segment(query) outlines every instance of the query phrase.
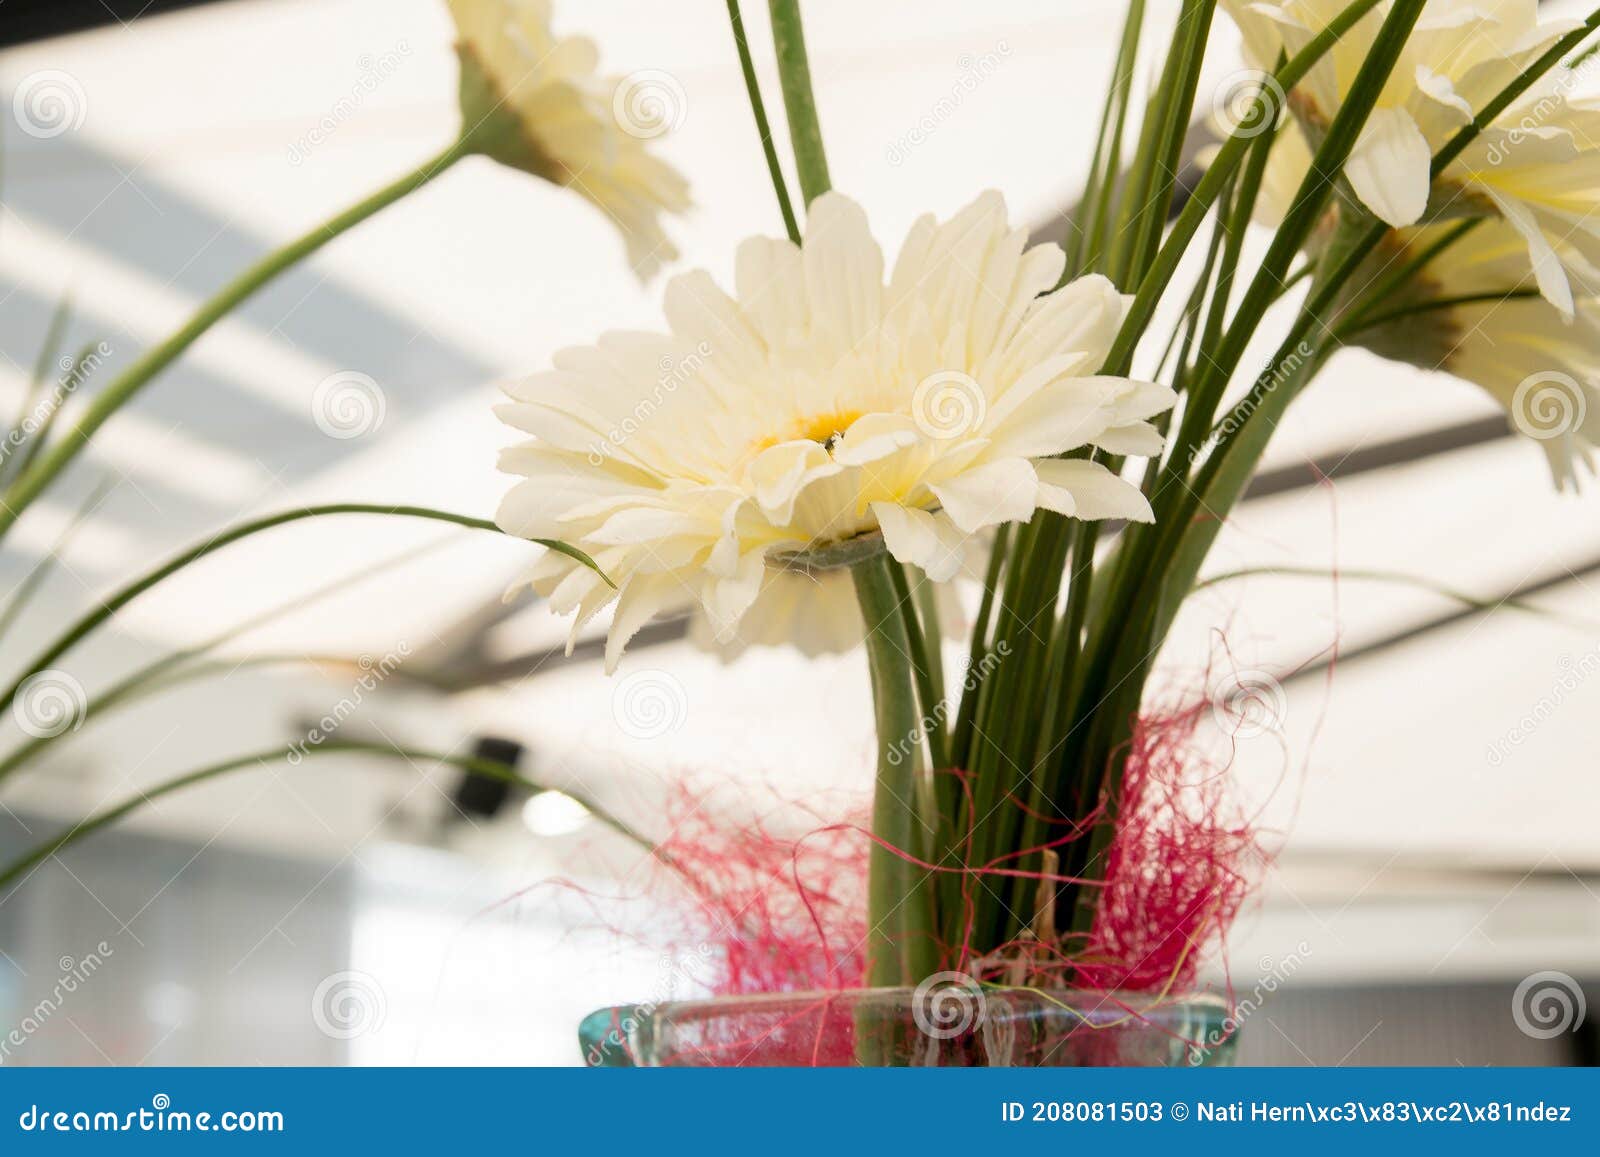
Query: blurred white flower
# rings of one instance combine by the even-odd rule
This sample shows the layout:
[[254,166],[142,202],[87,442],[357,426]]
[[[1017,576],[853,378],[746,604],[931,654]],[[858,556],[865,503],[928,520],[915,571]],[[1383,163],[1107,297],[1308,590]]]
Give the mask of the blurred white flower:
[[[1447,216],[1498,214],[1525,238],[1541,293],[1570,315],[1574,296],[1568,277],[1600,261],[1600,110],[1574,97],[1579,77],[1562,69],[1549,74],[1514,103],[1431,183],[1432,156],[1497,95],[1579,20],[1538,21],[1537,0],[1429,0],[1345,167],[1345,176],[1356,195],[1374,215],[1393,228]],[[1245,55],[1260,69],[1275,69],[1282,51],[1294,55],[1347,6],[1345,0],[1222,0],[1244,35]],[[1289,105],[1313,141],[1319,139],[1342,104],[1392,4],[1382,0],[1319,61],[1291,95]],[[1563,252],[1580,259],[1563,267]]]
[[582,37],[557,38],[551,33],[549,0],[447,0],[459,34],[456,45],[461,66],[460,97],[464,131],[476,149],[498,161],[573,189],[607,213],[622,233],[632,267],[642,279],[678,255],[659,222],[663,212],[681,213],[690,206],[687,182],[673,167],[649,152],[648,140],[657,133],[640,133],[632,119],[617,116],[617,97],[627,80],[597,75],[598,52],[593,41]]
[[504,452],[501,468],[526,478],[504,499],[497,520],[510,534],[563,539],[589,552],[620,590],[558,554],[544,556],[527,578],[558,613],[576,612],[575,630],[617,597],[606,657],[613,667],[628,639],[654,615],[696,607],[719,645],[736,643],[743,618],[763,595],[782,600],[802,589],[770,578],[771,554],[822,549],[878,533],[891,555],[944,582],[959,570],[973,538],[989,527],[1046,509],[1085,519],[1152,517],[1139,489],[1088,459],[1055,456],[1096,445],[1117,454],[1151,454],[1162,444],[1147,419],[1171,407],[1175,396],[1164,386],[1097,375],[1128,304],[1105,278],[1087,277],[1047,294],[1063,270],[1063,253],[1050,244],[1026,250],[1026,229],[1011,229],[1002,197],[988,192],[944,225],[927,216],[914,225],[886,286],[883,257],[859,205],[834,193],[812,204],[803,249],[785,240],[751,238],[737,250],[735,298],[699,271],[672,279],[664,297],[670,334],[611,333],[596,346],[560,351],[551,371],[512,386],[502,417],[535,438]]
[[[1532,290],[1533,280],[1526,249],[1518,232],[1497,220],[1477,225],[1431,260],[1420,278],[1394,304],[1399,313],[1387,333],[1380,326],[1372,344],[1382,353],[1404,353],[1405,360],[1432,369],[1441,369],[1481,387],[1506,409],[1514,431],[1538,442],[1547,455],[1556,484],[1560,489],[1576,488],[1581,470],[1593,471],[1593,447],[1600,443],[1600,300],[1580,296],[1570,321],[1539,296],[1464,302],[1458,299]],[[1399,262],[1435,243],[1448,225],[1404,232],[1404,253],[1391,253]],[[1441,300],[1452,303],[1438,309],[1416,309]]]

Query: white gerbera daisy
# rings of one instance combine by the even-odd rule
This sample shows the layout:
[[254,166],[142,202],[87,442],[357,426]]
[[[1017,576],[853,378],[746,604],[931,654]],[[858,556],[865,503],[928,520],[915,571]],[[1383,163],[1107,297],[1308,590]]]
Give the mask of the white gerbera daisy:
[[[1514,226],[1529,245],[1541,291],[1564,312],[1572,311],[1572,291],[1557,252],[1588,250],[1588,262],[1600,261],[1600,223],[1592,215],[1600,205],[1600,114],[1568,98],[1574,85],[1570,74],[1551,74],[1520,98],[1432,183],[1430,174],[1433,155],[1558,39],[1580,25],[1578,21],[1538,21],[1537,0],[1429,0],[1343,172],[1355,194],[1376,217],[1393,227],[1409,226],[1433,215],[1498,214]],[[1245,54],[1257,69],[1273,70],[1281,53],[1296,54],[1347,6],[1346,0],[1222,0],[1244,35]],[[1319,140],[1343,102],[1390,8],[1392,0],[1381,0],[1322,58],[1290,96],[1290,106],[1313,140]]]
[[[1505,408],[1514,431],[1538,442],[1547,455],[1556,484],[1560,489],[1576,488],[1582,470],[1593,468],[1593,447],[1600,443],[1600,303],[1592,297],[1579,297],[1571,321],[1538,295],[1479,301],[1461,300],[1480,296],[1495,297],[1521,290],[1530,294],[1533,275],[1521,235],[1499,220],[1478,224],[1430,260],[1423,273],[1375,316],[1393,318],[1366,331],[1359,340],[1376,351],[1430,369],[1439,369],[1481,387]],[[1391,247],[1381,260],[1401,262],[1433,245],[1449,226],[1436,226],[1400,234],[1398,252]]]
[[552,371],[512,386],[503,419],[536,437],[504,452],[502,468],[525,477],[500,506],[498,522],[523,537],[559,537],[590,553],[619,589],[560,555],[546,555],[527,578],[558,612],[576,612],[574,630],[617,597],[607,656],[613,667],[628,639],[654,615],[695,607],[720,645],[737,640],[742,619],[768,585],[773,555],[883,545],[896,558],[943,582],[957,573],[974,535],[1043,508],[1079,518],[1151,518],[1141,491],[1097,463],[1055,456],[1094,446],[1119,454],[1154,454],[1162,441],[1146,420],[1174,404],[1166,386],[1097,375],[1128,303],[1103,277],[1087,277],[1048,294],[1063,269],[1063,254],[1053,244],[1026,249],[1026,230],[1010,228],[1002,197],[989,192],[944,225],[927,216],[915,223],[886,285],[883,257],[857,204],[833,193],[812,204],[804,247],[766,237],[747,240],[737,251],[735,297],[701,271],[674,278],[665,294],[669,334],[611,333],[594,346],[558,352]]
[[555,38],[551,32],[549,0],[447,0],[457,28],[463,131],[478,150],[506,164],[576,190],[610,216],[623,234],[630,262],[641,279],[678,255],[659,223],[663,212],[683,213],[690,205],[687,182],[674,168],[648,151],[647,142],[658,126],[641,127],[617,111],[626,81],[597,75],[598,52],[593,41],[583,37]]

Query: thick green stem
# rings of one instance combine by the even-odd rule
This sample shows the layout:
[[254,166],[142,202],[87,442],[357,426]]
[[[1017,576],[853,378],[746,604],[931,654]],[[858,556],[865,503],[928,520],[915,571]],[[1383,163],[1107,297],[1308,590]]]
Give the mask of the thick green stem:
[[911,649],[893,575],[899,564],[885,555],[860,563],[851,570],[866,627],[866,643],[874,701],[879,756],[871,824],[876,838],[870,852],[868,880],[867,983],[871,986],[915,985],[941,967],[930,872],[905,857],[927,862],[934,834],[928,812],[929,789],[923,756],[922,729],[911,668]]
[[0,501],[0,537],[5,534],[21,514],[79,454],[96,431],[125,403],[215,324],[269,282],[336,237],[432,180],[469,152],[469,146],[460,139],[438,155],[302,236],[258,261],[215,294],[182,327],[158,345],[145,352],[104,389],[95,394],[78,420],[7,489]]
[[808,206],[816,197],[832,188],[811,85],[808,60],[798,0],[770,0],[769,9],[782,90],[799,180],[804,200]]

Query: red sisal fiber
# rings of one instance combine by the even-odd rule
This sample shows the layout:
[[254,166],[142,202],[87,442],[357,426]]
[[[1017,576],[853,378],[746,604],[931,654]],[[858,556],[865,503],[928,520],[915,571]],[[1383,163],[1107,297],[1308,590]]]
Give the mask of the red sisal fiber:
[[[663,860],[686,882],[695,902],[695,913],[688,919],[687,937],[718,949],[720,960],[709,987],[719,995],[842,989],[860,986],[865,971],[861,950],[865,932],[864,891],[868,847],[856,824],[828,825],[797,836],[776,833],[763,818],[735,826],[709,816],[686,798],[679,801],[670,836],[658,845]],[[866,826],[866,812],[860,812],[860,827]]]
[[1207,952],[1219,945],[1255,882],[1245,870],[1262,856],[1257,834],[1227,800],[1226,766],[1205,767],[1194,738],[1209,702],[1164,716],[1145,716],[1136,725],[1125,768],[1103,888],[1089,940],[1076,963],[1076,982],[1084,987],[1142,992],[1180,991],[1190,986]]
[[[1087,938],[1053,944],[1028,937],[977,960],[967,950],[968,935],[945,947],[946,965],[981,980],[1044,988],[1072,987],[1162,994],[1190,987],[1205,956],[1217,947],[1252,887],[1246,868],[1260,852],[1250,825],[1229,808],[1225,765],[1209,766],[1193,740],[1208,703],[1140,720],[1131,743],[1115,813],[1116,830],[1108,852],[1095,921]],[[720,995],[847,989],[863,984],[864,885],[872,837],[864,806],[845,819],[796,836],[777,833],[763,819],[735,826],[705,815],[686,794],[673,809],[672,835],[660,845],[662,857],[687,884],[696,904],[685,925],[685,938],[716,949],[716,965],[708,987]],[[1061,879],[1020,868],[1017,856],[967,870],[974,877]],[[1050,840],[1056,850],[1087,835],[1087,824]]]

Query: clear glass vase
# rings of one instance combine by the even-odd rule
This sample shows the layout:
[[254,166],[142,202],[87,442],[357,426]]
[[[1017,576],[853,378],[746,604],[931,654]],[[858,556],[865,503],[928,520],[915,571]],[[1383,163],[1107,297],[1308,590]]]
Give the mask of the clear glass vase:
[[984,987],[967,984],[728,997],[601,1009],[585,1018],[578,1031],[587,1064],[599,1067],[838,1067],[842,1066],[911,1067],[1042,1066],[1051,1067],[1168,1067],[1230,1064],[1235,1040],[1225,1004],[1215,997],[1156,998],[1149,995]]

